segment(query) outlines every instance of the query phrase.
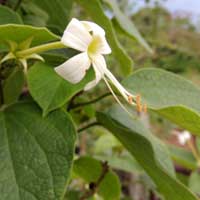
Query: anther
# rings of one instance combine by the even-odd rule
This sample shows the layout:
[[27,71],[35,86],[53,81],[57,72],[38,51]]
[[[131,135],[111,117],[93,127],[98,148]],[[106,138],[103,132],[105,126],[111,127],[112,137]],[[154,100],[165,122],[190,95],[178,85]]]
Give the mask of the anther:
[[128,95],[128,100],[129,104],[132,104],[133,102],[133,97],[130,95]]
[[144,104],[143,107],[143,112],[146,113],[147,113],[147,104]]
[[141,113],[142,111],[141,98],[140,94],[139,96],[138,94],[136,97],[136,106],[138,113]]

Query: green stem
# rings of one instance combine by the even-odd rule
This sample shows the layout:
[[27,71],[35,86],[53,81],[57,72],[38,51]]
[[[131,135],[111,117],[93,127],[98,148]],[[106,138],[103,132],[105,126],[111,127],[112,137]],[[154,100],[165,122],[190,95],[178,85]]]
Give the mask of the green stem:
[[50,43],[37,46],[24,50],[23,50],[16,52],[16,56],[19,57],[23,57],[31,55],[36,53],[40,53],[46,51],[54,49],[59,49],[67,47],[64,45],[59,41],[55,42]]

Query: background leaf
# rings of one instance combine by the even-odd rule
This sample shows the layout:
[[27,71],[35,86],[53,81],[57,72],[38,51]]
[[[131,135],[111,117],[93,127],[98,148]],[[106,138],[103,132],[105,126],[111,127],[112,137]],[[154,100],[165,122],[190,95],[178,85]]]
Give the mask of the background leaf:
[[117,4],[116,0],[102,0],[105,2],[110,6],[118,23],[121,28],[127,35],[133,39],[136,39],[148,52],[152,54],[153,52],[153,51],[149,45],[142,36],[139,32],[134,24],[126,15],[122,13]]
[[[86,157],[80,157],[79,159],[75,160],[73,170],[75,174],[84,179],[87,183],[96,182],[101,175],[102,171],[102,164],[100,161],[96,160],[93,158],[85,156]],[[111,200],[115,200],[119,199],[120,195],[120,183],[118,178],[116,174],[110,170],[107,172],[104,178],[100,184],[98,188],[98,194],[104,198],[102,199]]]
[[197,169],[198,167],[198,165],[193,155],[190,151],[183,149],[185,148],[180,148],[173,145],[168,145],[169,151],[170,149],[170,154],[172,158],[175,162],[176,163],[188,169],[193,170]]
[[42,9],[47,13],[48,13],[49,17],[48,22],[47,20],[47,25],[50,27],[56,28],[58,31],[62,33],[66,27],[67,26],[71,11],[72,7],[73,0],[37,0],[33,0],[33,1],[36,5]]
[[152,69],[145,69],[137,71],[133,75],[129,77],[123,82],[126,87],[129,90],[134,93],[141,94],[143,102],[147,103],[148,107],[182,127],[195,134],[200,135],[200,113],[200,105],[199,101],[200,97],[200,89],[187,80],[179,76],[169,72],[163,70],[151,68]]
[[35,104],[27,103],[19,103],[9,107],[4,111],[0,112],[0,146],[1,150],[0,155],[0,183],[1,199],[4,200],[12,199],[19,200],[25,199],[36,200],[59,200],[64,194],[66,188],[66,184],[70,173],[73,156],[75,137],[75,130],[72,122],[70,118],[66,113],[59,110],[52,112],[47,118],[42,118],[40,109]]
[[26,1],[22,2],[21,6],[23,13],[22,17],[25,24],[29,24],[30,25],[42,27],[47,25],[47,20],[48,22],[49,17],[48,13],[47,13],[42,9],[36,5],[33,1]]
[[17,24],[23,24],[21,17],[15,12],[12,10],[5,6],[0,5],[0,24],[6,24],[10,23]]
[[149,139],[154,137],[143,125],[140,120],[136,118],[136,116],[132,118],[119,107],[113,106],[108,112],[104,113],[98,113],[97,116],[98,121],[102,124],[118,138],[124,146],[135,158],[138,162],[152,179],[156,185],[159,192],[164,196],[166,200],[180,200],[184,199],[191,200],[197,200],[197,198],[173,176],[173,174],[170,169],[170,162],[164,147],[161,145],[159,148],[158,144],[160,143],[155,144],[155,140]]
[[49,112],[60,107],[61,107],[69,101],[72,97],[74,95],[82,90],[87,82],[89,82],[93,77],[93,71],[89,70],[86,76],[80,83],[76,84],[72,84],[62,78],[54,71],[53,67],[41,62],[40,62],[32,66],[28,73],[28,85],[31,95],[40,106],[43,110],[43,114],[45,115]]
[[121,68],[120,68],[123,74],[126,75],[130,74],[132,70],[132,63],[131,59],[127,54],[118,41],[110,19],[108,19],[104,13],[103,9],[99,1],[100,0],[77,0],[85,9],[89,14],[92,18],[94,22],[95,22],[101,26],[106,30],[106,37],[108,40],[108,42],[111,47],[113,54],[120,64]]
[[200,195],[200,175],[198,171],[194,171],[191,175],[189,179],[189,187],[191,190],[192,191],[198,195]]

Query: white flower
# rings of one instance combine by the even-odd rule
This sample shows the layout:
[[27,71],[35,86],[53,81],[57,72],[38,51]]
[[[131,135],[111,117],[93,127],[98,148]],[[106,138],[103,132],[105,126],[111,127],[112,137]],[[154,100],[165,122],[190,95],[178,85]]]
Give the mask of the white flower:
[[178,133],[178,140],[181,145],[185,145],[187,142],[187,141],[191,139],[191,135],[190,132],[186,131],[182,131],[179,135]]
[[95,72],[96,79],[86,84],[84,90],[88,90],[97,85],[98,82],[103,79],[111,92],[119,104],[123,107],[123,106],[113,91],[109,83],[110,81],[114,85],[127,102],[131,104],[136,104],[133,102],[136,102],[138,110],[141,110],[140,98],[135,97],[130,93],[122,86],[108,69],[103,55],[109,54],[111,53],[111,49],[108,44],[105,37],[105,31],[101,27],[96,24],[92,22],[86,21],[80,21],[74,18],[73,18],[66,28],[62,37],[61,42],[68,47],[75,49],[81,52],[81,53],[71,58],[59,66],[55,68],[55,71],[62,77],[66,80],[74,84],[80,82],[84,77],[87,71],[90,67],[92,65]]

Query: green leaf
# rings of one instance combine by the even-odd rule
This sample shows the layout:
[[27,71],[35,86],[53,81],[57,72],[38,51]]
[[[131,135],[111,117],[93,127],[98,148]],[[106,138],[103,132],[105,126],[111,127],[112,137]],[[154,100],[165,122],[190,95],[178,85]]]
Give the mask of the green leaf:
[[173,173],[168,169],[172,167],[170,161],[164,145],[161,144],[143,125],[139,119],[135,116],[131,118],[128,114],[123,111],[120,107],[114,106],[108,112],[104,113],[98,113],[97,116],[98,121],[102,124],[118,138],[125,147],[134,157],[152,179],[156,185],[159,192],[164,196],[166,200],[180,200],[184,199],[191,200],[197,200],[197,198],[181,183],[175,178]]
[[45,42],[52,41],[58,39],[59,39],[59,37],[49,31],[48,29],[44,28],[34,27],[27,25],[22,25],[9,24],[5,25],[0,25],[0,43],[4,42],[13,41],[17,43],[20,43],[32,37],[33,37],[32,43],[32,47],[33,46],[45,43]]
[[141,94],[143,102],[147,103],[148,107],[163,116],[180,126],[195,134],[200,135],[200,105],[199,101],[200,97],[200,89],[187,80],[179,76],[169,72],[164,71],[159,69],[150,68],[148,69],[139,70],[129,77],[123,82],[127,89],[136,94]]
[[118,146],[121,146],[120,142],[116,139],[113,135],[109,134],[109,132],[105,129],[102,131],[106,132],[106,133],[100,136],[95,142],[94,146],[94,150],[96,154],[104,152]]
[[3,84],[4,104],[10,104],[16,102],[18,98],[22,91],[22,87],[23,89],[25,79],[23,70],[18,68],[15,68],[13,71],[5,81]]
[[70,175],[75,139],[75,130],[70,117],[65,112],[58,110],[52,113],[45,118],[42,117],[40,109],[35,104],[22,102],[9,107],[0,113],[0,150],[1,148],[0,157],[0,182],[1,200],[37,200],[59,200],[63,198],[66,188],[66,184]]
[[[94,183],[98,180],[102,173],[102,164],[101,162],[90,157],[84,156],[86,157],[82,157],[74,161],[74,163],[73,170],[76,175],[82,178],[88,183],[94,182]],[[120,183],[118,178],[116,174],[110,170],[109,170],[101,182],[97,190],[99,195],[103,197],[103,199],[110,200],[118,200],[120,196]]]
[[48,18],[47,24],[49,27],[53,27],[60,31],[62,33],[67,25],[70,15],[73,1],[71,0],[33,0],[34,3],[39,7],[45,11],[49,16],[49,20]]
[[92,80],[93,75],[93,71],[89,70],[86,76],[80,83],[76,84],[72,84],[68,82],[62,78],[54,71],[53,67],[41,62],[40,62],[38,63],[37,63],[33,66],[31,68],[28,72],[28,85],[30,92],[32,96],[38,104],[39,104],[43,111],[44,116],[45,115],[49,112],[63,106],[65,104],[77,93],[81,91],[84,87],[86,83]]
[[35,26],[46,26],[49,16],[46,12],[39,7],[31,1],[24,1],[21,5],[22,9],[23,7],[23,12],[26,12],[22,16],[24,23],[27,24]]
[[69,190],[71,191],[67,191],[66,196],[64,199],[65,200],[80,200],[80,192],[79,191]]
[[6,24],[10,23],[17,24],[23,24],[22,20],[18,14],[12,10],[5,6],[0,5],[0,24]]
[[101,160],[105,160],[109,162],[108,163],[112,168],[125,171],[130,173],[139,174],[143,173],[144,172],[143,170],[138,163],[131,155],[127,154],[125,155],[113,154],[112,156],[102,155],[98,155],[94,157]]
[[182,148],[178,148],[178,147],[172,145],[168,145],[168,146],[170,153],[171,156],[174,161],[178,164],[188,169],[193,170],[197,169],[198,167],[198,165],[195,158],[194,157],[191,152],[186,150]]
[[200,173],[198,171],[194,171],[191,175],[189,179],[189,187],[191,190],[192,191],[198,195],[200,195]]
[[107,38],[112,50],[115,57],[118,61],[120,64],[122,73],[125,75],[127,75],[131,73],[132,69],[132,62],[130,58],[125,51],[121,46],[117,39],[116,35],[111,22],[110,19],[108,19],[104,13],[103,9],[99,1],[100,0],[77,0],[85,9],[96,23],[100,25],[105,29],[106,33],[106,38]]
[[117,4],[116,0],[102,0],[110,6],[114,13],[116,19],[118,23],[121,28],[127,35],[133,39],[136,39],[148,52],[152,54],[153,52],[153,51],[149,45],[141,35],[132,21],[124,14],[122,12],[119,8]]

